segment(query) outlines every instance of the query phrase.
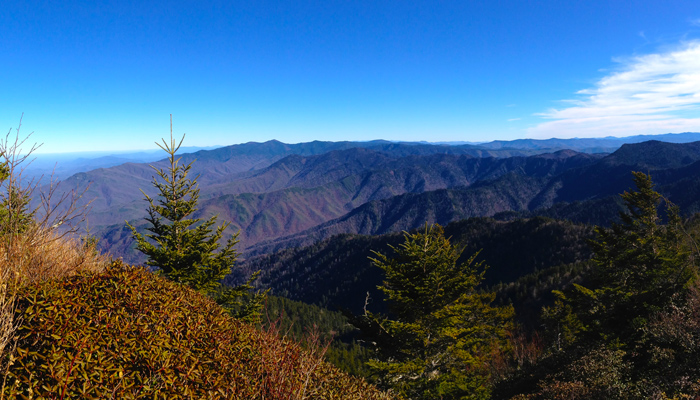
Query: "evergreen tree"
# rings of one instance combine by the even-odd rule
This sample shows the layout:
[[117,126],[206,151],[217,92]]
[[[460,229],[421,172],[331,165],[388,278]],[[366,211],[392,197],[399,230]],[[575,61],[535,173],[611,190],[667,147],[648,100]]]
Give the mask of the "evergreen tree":
[[620,213],[621,223],[613,223],[611,229],[596,227],[598,239],[590,242],[593,251],[596,268],[589,287],[575,285],[575,290],[566,295],[558,293],[559,299],[573,305],[579,320],[574,320],[567,316],[569,321],[580,326],[578,330],[592,336],[629,343],[639,334],[650,316],[668,305],[673,296],[689,284],[694,275],[694,269],[689,266],[689,253],[682,237],[683,226],[677,207],[666,200],[666,224],[658,214],[658,208],[665,199],[654,189],[650,176],[640,172],[633,172],[636,191],[626,192],[621,195],[628,212]]
[[3,153],[0,157],[6,158],[4,162],[0,163],[0,183],[3,189],[0,195],[0,234],[19,234],[25,231],[34,221],[36,209],[30,209],[30,198],[27,190],[21,188],[12,173],[10,166],[10,161]]
[[251,282],[258,276],[254,274],[246,284],[234,288],[222,287],[221,280],[232,271],[237,255],[234,247],[237,242],[238,233],[229,238],[223,246],[219,244],[229,223],[224,223],[213,229],[217,221],[217,215],[204,221],[191,216],[197,209],[199,194],[197,178],[191,179],[189,175],[193,163],[181,164],[176,155],[184,139],[184,135],[178,144],[172,136],[172,115],[170,142],[155,143],[168,154],[169,167],[161,169],[152,166],[160,180],[154,176],[153,185],[158,189],[160,197],[157,201],[144,193],[145,197],[149,204],[147,222],[151,225],[147,229],[150,233],[145,235],[138,233],[135,227],[127,223],[132,230],[133,236],[137,242],[137,249],[148,257],[146,264],[155,268],[167,278],[213,297],[217,302],[226,307],[237,317],[248,320],[256,320],[262,307],[265,293],[247,294],[252,289]]
[[35,222],[34,218],[36,213],[36,209],[30,209],[30,199],[26,191],[24,191],[16,186],[12,185],[7,187],[7,192],[0,195],[0,221],[2,221],[2,226],[0,233],[5,234],[19,234],[25,232],[29,226]]
[[[699,348],[691,337],[697,337],[698,318],[697,273],[688,246],[690,238],[685,233],[678,209],[655,190],[650,176],[639,172],[633,172],[636,191],[626,192],[621,195],[627,209],[620,217],[621,222],[612,224],[611,229],[597,228],[598,238],[590,243],[595,255],[593,259],[595,266],[585,285],[575,285],[571,290],[556,292],[556,306],[544,309],[544,318],[558,339],[556,348],[545,371],[547,376],[539,376],[540,396],[531,398],[592,398],[599,399],[692,398],[700,394],[697,384],[700,380],[697,364]],[[662,220],[657,210],[665,201],[666,217]]]
[[[3,195],[1,200],[0,209],[0,232],[5,233],[11,231],[10,226],[10,221],[11,209],[9,198],[12,191],[12,186],[8,186],[5,181],[10,177],[10,171],[7,160],[4,162],[0,162],[0,184],[7,186],[7,195]],[[4,157],[4,154],[0,154],[0,157]]]
[[397,256],[391,258],[375,251],[374,265],[384,270],[386,277],[381,289],[389,303],[390,317],[367,313],[362,317],[354,318],[354,323],[377,344],[377,358],[368,363],[379,385],[390,388],[409,399],[449,399],[488,398],[489,390],[487,359],[494,347],[505,346],[505,338],[511,326],[512,307],[493,307],[489,304],[494,300],[494,294],[480,292],[477,288],[482,280],[486,269],[482,262],[475,262],[476,253],[465,263],[457,264],[460,253],[444,236],[442,227],[435,225],[415,234],[405,234],[405,242],[398,247],[392,247]]

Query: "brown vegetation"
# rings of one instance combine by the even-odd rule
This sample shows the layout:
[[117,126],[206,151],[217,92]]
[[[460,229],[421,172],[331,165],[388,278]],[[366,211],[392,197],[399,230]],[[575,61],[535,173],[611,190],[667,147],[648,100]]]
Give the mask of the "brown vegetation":
[[[11,365],[16,344],[16,334],[22,318],[15,313],[18,287],[25,284],[73,275],[82,270],[102,271],[108,263],[107,257],[96,251],[95,241],[75,238],[76,227],[86,214],[87,208],[76,207],[79,196],[73,191],[56,197],[57,184],[52,181],[45,193],[39,193],[37,181],[24,182],[22,175],[30,156],[39,147],[35,145],[23,152],[21,148],[30,135],[22,139],[20,135],[21,120],[13,136],[11,129],[0,143],[0,196],[1,203],[0,222],[0,372],[4,377],[2,385],[6,384],[7,372]],[[38,205],[29,205],[32,197],[37,198]]]
[[148,398],[285,399],[386,399],[391,397],[377,390],[362,380],[348,376],[321,360],[317,354],[303,350],[300,345],[280,339],[274,330],[261,331],[229,316],[225,310],[203,295],[157,276],[141,268],[134,268],[116,262],[103,273],[82,272],[72,277],[24,285],[20,291],[17,315],[23,315],[24,322],[18,333],[19,339],[16,358],[9,372],[6,394],[13,397],[73,398],[77,397]]

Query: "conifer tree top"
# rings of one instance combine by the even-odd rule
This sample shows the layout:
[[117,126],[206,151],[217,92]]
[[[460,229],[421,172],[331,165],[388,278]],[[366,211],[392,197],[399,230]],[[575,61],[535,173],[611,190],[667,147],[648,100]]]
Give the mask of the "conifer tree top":
[[137,243],[137,248],[148,257],[147,265],[154,267],[167,277],[206,293],[214,292],[220,285],[220,281],[229,273],[234,265],[236,257],[234,246],[237,242],[237,234],[233,235],[223,247],[219,243],[229,223],[224,223],[213,229],[217,221],[217,215],[203,221],[192,216],[197,210],[199,191],[196,177],[191,180],[190,175],[193,162],[182,165],[176,154],[184,140],[185,135],[178,141],[172,136],[172,115],[171,117],[170,142],[155,143],[168,154],[168,165],[165,169],[152,166],[156,173],[152,183],[159,193],[157,201],[144,193],[145,199],[148,203],[148,216],[145,220],[151,225],[146,230],[151,233],[143,235],[130,225]]

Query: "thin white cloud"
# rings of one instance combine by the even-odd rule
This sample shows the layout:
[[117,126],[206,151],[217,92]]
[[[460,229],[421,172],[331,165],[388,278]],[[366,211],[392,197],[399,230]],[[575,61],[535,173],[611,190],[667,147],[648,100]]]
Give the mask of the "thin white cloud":
[[700,26],[700,18],[696,18],[698,19],[694,19],[690,21],[691,25],[698,26]]
[[700,41],[692,41],[684,44],[679,48],[662,53],[651,54],[617,61],[622,67],[598,81],[593,88],[579,91],[580,99],[564,101],[571,106],[559,109],[552,109],[537,115],[549,120],[528,130],[528,136],[540,138],[559,137],[581,137],[622,136],[692,131],[700,131]]
[[506,120],[509,122],[522,120],[521,119],[521,118],[511,118]]

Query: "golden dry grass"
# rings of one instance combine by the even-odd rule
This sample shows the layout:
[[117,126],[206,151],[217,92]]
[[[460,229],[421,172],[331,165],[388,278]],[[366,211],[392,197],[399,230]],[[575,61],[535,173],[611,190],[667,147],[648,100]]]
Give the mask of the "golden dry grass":
[[14,286],[11,282],[13,277],[9,270],[0,270],[0,371],[3,377],[2,384],[3,390],[7,376],[6,372],[10,362],[9,357],[14,353],[15,343],[15,335],[18,323],[14,318],[16,298],[13,291]]
[[108,262],[108,258],[97,251],[94,244],[87,243],[69,236],[63,236],[49,229],[38,227],[32,227],[26,232],[4,240],[0,238],[0,270],[5,276],[13,277],[24,283],[41,281],[49,279],[61,278],[73,275],[79,271],[91,271],[98,272],[104,270]]

